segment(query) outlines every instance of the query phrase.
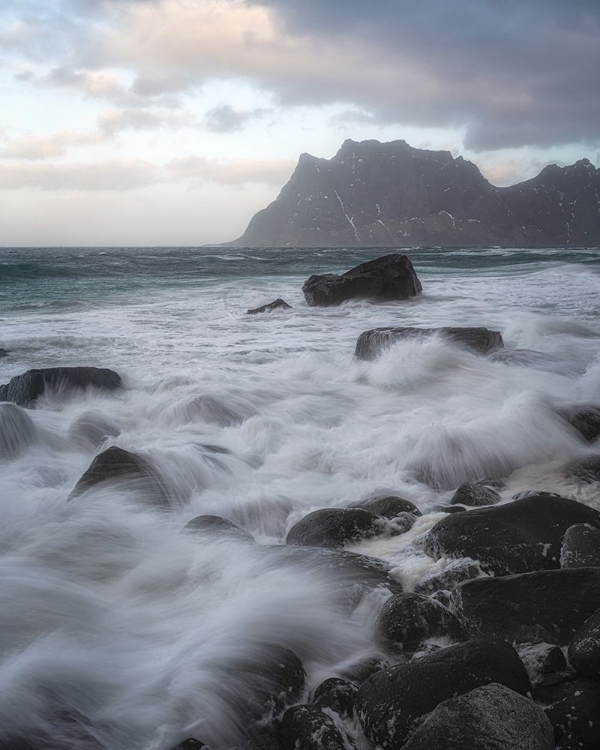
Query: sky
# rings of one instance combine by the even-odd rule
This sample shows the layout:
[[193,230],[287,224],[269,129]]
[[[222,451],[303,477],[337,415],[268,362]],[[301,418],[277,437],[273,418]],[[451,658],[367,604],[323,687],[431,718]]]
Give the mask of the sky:
[[403,140],[418,148],[445,149],[474,161],[493,184],[507,185],[532,177],[548,163],[567,164],[584,157],[600,167],[600,0],[136,0],[2,0],[0,7],[0,246],[196,245],[225,242],[241,235],[252,215],[275,198],[292,173],[301,152],[331,159],[345,139]]

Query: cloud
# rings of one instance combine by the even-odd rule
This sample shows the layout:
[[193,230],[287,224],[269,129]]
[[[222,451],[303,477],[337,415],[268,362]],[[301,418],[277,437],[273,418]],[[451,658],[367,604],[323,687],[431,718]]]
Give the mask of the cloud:
[[211,160],[203,157],[192,156],[173,160],[169,163],[168,169],[173,178],[180,180],[189,178],[195,182],[208,180],[222,184],[234,186],[252,183],[259,183],[279,187],[288,180],[295,166],[295,162],[291,160],[268,160],[234,159],[226,161]]
[[124,130],[145,131],[163,128],[176,129],[195,126],[195,118],[187,112],[168,113],[151,111],[140,109],[125,109],[123,110],[114,110],[101,115],[98,120],[98,128],[100,132],[109,135],[114,135]]
[[249,121],[263,116],[267,110],[260,108],[247,111],[234,109],[230,104],[222,104],[215,107],[207,112],[203,122],[204,127],[214,132],[225,133],[233,132],[242,130]]
[[102,141],[103,137],[98,133],[81,133],[70,131],[62,131],[51,135],[37,135],[30,133],[24,134],[9,141],[6,146],[0,149],[0,157],[6,159],[39,160],[61,156],[65,155],[72,146],[81,146],[94,145]]
[[34,164],[0,165],[0,190],[11,190],[31,188],[50,191],[63,190],[90,191],[126,191],[152,184],[159,179],[156,166],[142,160],[124,159],[122,160],[112,160],[100,163],[64,164]]

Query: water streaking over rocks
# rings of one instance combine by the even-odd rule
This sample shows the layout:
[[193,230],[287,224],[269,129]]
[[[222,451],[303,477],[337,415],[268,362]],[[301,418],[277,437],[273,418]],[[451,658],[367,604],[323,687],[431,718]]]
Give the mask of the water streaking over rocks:
[[[570,640],[600,603],[600,569],[576,562],[593,559],[576,545],[592,537],[600,504],[596,439],[600,422],[600,255],[595,250],[406,250],[423,285],[423,294],[398,302],[349,301],[334,307],[308,307],[301,286],[313,274],[340,273],[390,251],[157,248],[45,249],[0,250],[1,384],[32,369],[67,367],[109,368],[120,376],[119,388],[43,388],[28,409],[9,403],[0,409],[0,647],[0,749],[167,750],[192,736],[218,750],[236,747],[285,748],[306,730],[306,748],[320,730],[334,748],[338,734],[360,749],[383,739],[370,696],[379,686],[432,679],[439,688],[435,705],[415,703],[397,736],[415,748],[431,743],[444,716],[482,716],[476,707],[489,700],[519,709],[529,689],[550,691],[546,675],[567,675],[545,704],[556,707],[597,684],[582,634]],[[550,603],[586,590],[587,608],[572,604],[563,621],[503,623],[522,658],[506,669],[505,643],[491,637],[499,602],[513,602],[540,589]],[[505,347],[481,352],[443,334],[401,336],[370,359],[354,358],[360,334],[379,328],[464,328],[498,331]],[[508,552],[468,546],[469,528],[493,529],[501,509]],[[393,612],[416,612],[428,625],[418,632],[383,628]],[[467,658],[478,665],[465,683],[461,701],[444,681]],[[274,740],[265,721],[295,703]],[[336,532],[312,528],[309,514],[324,509]],[[578,675],[550,649],[570,646]],[[246,313],[280,297],[290,305],[253,315]],[[540,625],[548,648],[531,652],[532,632]],[[534,713],[529,722],[547,740],[546,718]],[[510,548],[516,527],[529,552]],[[409,723],[436,709],[414,735]],[[389,697],[386,722],[399,710]],[[487,506],[450,514],[439,509]],[[314,690],[330,677],[339,683]]]

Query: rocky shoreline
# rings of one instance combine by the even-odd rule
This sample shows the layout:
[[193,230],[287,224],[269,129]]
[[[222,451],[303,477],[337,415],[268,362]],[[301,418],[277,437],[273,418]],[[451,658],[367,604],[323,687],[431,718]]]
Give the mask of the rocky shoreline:
[[[373,653],[331,676],[309,693],[306,667],[294,652],[270,643],[258,644],[256,661],[235,663],[233,670],[249,679],[251,693],[239,696],[238,713],[246,750],[459,750],[596,750],[600,745],[600,512],[582,502],[534,487],[513,497],[507,495],[506,472],[481,473],[481,466],[465,466],[461,483],[452,472],[432,472],[426,467],[415,467],[415,476],[432,487],[454,492],[447,503],[433,510],[435,522],[415,540],[423,554],[446,563],[440,572],[423,576],[411,590],[399,582],[388,562],[347,549],[365,540],[400,538],[424,519],[416,505],[401,496],[375,494],[345,508],[322,508],[305,515],[289,529],[284,544],[264,548],[264,552],[289,563],[308,564],[339,582],[339,607],[351,611],[366,593],[379,591],[382,603],[373,625]],[[112,370],[84,367],[31,370],[0,387],[0,458],[12,459],[36,442],[36,427],[27,412],[47,390],[71,392],[91,387],[117,392],[124,387],[120,375]],[[135,482],[149,505],[164,509],[177,502],[168,480],[144,455],[115,446],[105,447],[105,441],[118,436],[99,420],[80,429],[100,450],[72,490],[67,501],[82,504],[89,492],[121,482]],[[352,298],[382,301],[410,299],[420,293],[422,287],[407,256],[393,255],[362,265],[342,275],[313,276],[304,285],[308,305],[335,305]],[[499,332],[481,328],[397,328],[367,330],[358,338],[355,357],[370,360],[402,338],[439,335],[490,360],[500,353],[518,357],[528,350],[507,350]],[[581,442],[581,458],[565,463],[561,473],[583,488],[600,483],[600,452],[593,452],[600,434],[600,408],[576,403],[557,412]],[[240,544],[256,545],[249,531],[220,516],[206,515],[192,519],[180,532],[199,541],[221,537]],[[196,750],[205,746],[200,731],[197,737],[183,737],[173,750]],[[42,745],[19,736],[10,745],[11,750],[41,750]],[[290,306],[280,300],[251,312],[273,314]],[[81,747],[93,748],[93,731]],[[202,450],[218,451],[208,444]]]

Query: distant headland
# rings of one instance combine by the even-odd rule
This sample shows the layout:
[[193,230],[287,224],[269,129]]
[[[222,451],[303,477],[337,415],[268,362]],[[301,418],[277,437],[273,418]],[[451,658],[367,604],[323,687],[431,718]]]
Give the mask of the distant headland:
[[495,187],[483,176],[476,165],[461,157],[453,158],[450,152],[415,149],[402,140],[387,142],[346,140],[335,156],[328,160],[302,153],[292,176],[275,201],[253,216],[243,236],[227,245],[272,247],[279,246],[313,247],[324,246],[408,247],[413,246],[476,246],[487,245],[536,247],[547,246],[600,246],[600,171],[587,158],[565,167],[547,166],[534,178],[509,187]]

